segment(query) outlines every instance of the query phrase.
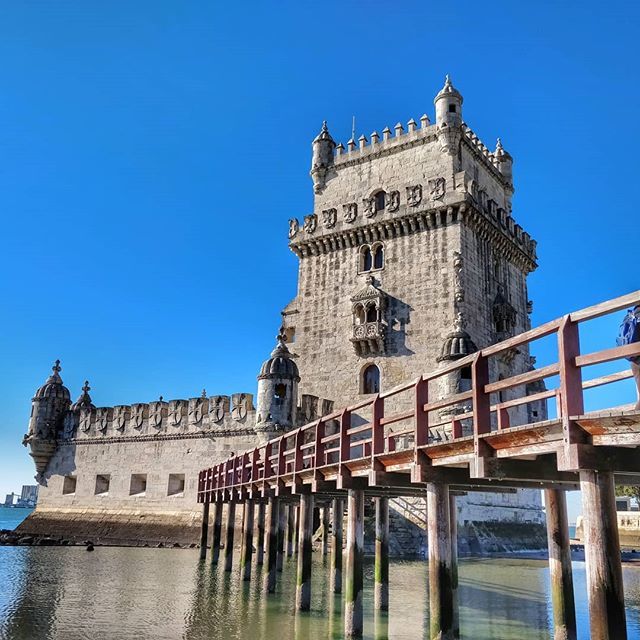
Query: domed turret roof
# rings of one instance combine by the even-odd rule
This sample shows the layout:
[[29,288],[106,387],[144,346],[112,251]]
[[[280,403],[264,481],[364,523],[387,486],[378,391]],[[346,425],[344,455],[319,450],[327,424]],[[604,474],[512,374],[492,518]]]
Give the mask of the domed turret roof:
[[293,379],[299,381],[299,371],[297,365],[292,359],[292,355],[286,346],[283,331],[277,337],[277,346],[272,352],[270,358],[263,363],[258,379],[275,377]]
[[53,372],[46,381],[45,384],[36,391],[35,398],[41,399],[50,398],[59,398],[71,401],[70,400],[70,392],[63,384],[62,380],[59,374],[61,370],[60,361],[56,360],[52,370]]
[[463,328],[462,314],[458,314],[454,326],[454,330],[446,336],[438,361],[451,361],[463,358],[477,351],[477,347],[467,332]]
[[462,104],[463,98],[459,91],[453,86],[451,81],[449,75],[446,75],[445,84],[438,94],[435,96],[434,102],[438,101],[441,97],[455,97],[459,99]]
[[93,404],[90,396],[88,392],[91,389],[88,381],[85,381],[84,385],[82,389],[82,393],[78,400],[71,405],[71,410],[76,411],[84,408],[91,409],[95,409],[95,405]]
[[320,133],[316,137],[313,142],[314,143],[323,141],[327,141],[335,145],[335,143],[328,130],[327,122],[323,121],[322,127]]

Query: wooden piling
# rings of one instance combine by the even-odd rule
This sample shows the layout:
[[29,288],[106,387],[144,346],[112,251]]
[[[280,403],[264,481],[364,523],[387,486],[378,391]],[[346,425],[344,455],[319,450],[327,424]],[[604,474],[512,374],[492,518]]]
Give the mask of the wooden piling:
[[295,543],[295,505],[290,503],[287,507],[287,538],[286,551],[287,557],[291,557],[293,555],[295,548],[294,541]]
[[338,594],[342,592],[342,575],[343,553],[343,514],[344,508],[342,499],[337,498],[332,500],[332,522],[331,545],[331,579],[332,589],[334,593]]
[[264,576],[264,589],[269,593],[274,593],[276,586],[277,556],[277,543],[279,512],[280,508],[279,499],[271,495],[268,499],[265,530],[266,534],[266,570]]
[[211,560],[212,564],[216,564],[219,559],[222,536],[221,538],[222,530],[222,526],[223,504],[220,500],[214,503],[213,528],[213,532],[211,550]]
[[363,628],[363,555],[364,533],[364,491],[359,489],[349,489],[347,501],[348,511],[347,543],[346,554],[344,629],[346,638],[357,638],[362,636]]
[[374,606],[376,610],[384,611],[388,611],[389,593],[389,502],[388,497],[378,497],[375,501],[375,511],[376,515],[375,532],[375,563],[374,576],[375,580],[374,595]]
[[256,560],[256,564],[259,566],[264,564],[264,552],[265,530],[265,506],[264,502],[258,503],[257,516],[257,525]]
[[235,521],[235,503],[230,501],[227,505],[227,517],[225,535],[224,562],[224,570],[229,573],[232,569]]
[[209,520],[209,512],[210,506],[209,502],[203,502],[203,513],[201,526],[200,549],[200,559],[202,560],[206,559],[207,549],[208,536]]
[[451,565],[452,587],[453,619],[453,637],[458,639],[460,634],[459,615],[458,587],[459,583],[458,568],[458,545],[457,522],[457,514],[456,495],[450,493],[449,500],[450,533],[451,541]]
[[297,586],[296,595],[296,609],[300,611],[306,611],[310,609],[311,597],[312,540],[313,530],[313,495],[309,494],[302,494],[300,497],[300,505],[298,509],[298,519],[299,523],[297,540],[298,542]]
[[615,499],[615,486],[613,473],[582,470],[580,474],[584,535],[584,539],[591,640],[627,640],[620,550]]
[[429,569],[430,634],[431,640],[454,640],[454,634],[453,595],[452,590],[453,584],[451,562],[451,541],[449,503],[449,488],[446,484],[427,483],[427,518]]
[[253,500],[247,499],[244,504],[243,532],[242,539],[241,558],[240,562],[242,579],[245,581],[249,581],[251,577],[251,568],[253,548],[254,509],[254,504]]
[[322,554],[323,558],[327,556],[328,552],[329,544],[329,538],[330,518],[329,505],[325,504],[322,509],[322,524],[323,528],[322,547]]
[[566,499],[566,495],[564,491],[553,489],[544,490],[545,500],[549,561],[552,602],[553,606],[554,640],[576,640],[577,633],[569,535]]
[[283,505],[280,506],[278,513],[277,551],[276,566],[278,572],[282,572],[283,569],[284,559],[285,535],[286,531],[286,513]]

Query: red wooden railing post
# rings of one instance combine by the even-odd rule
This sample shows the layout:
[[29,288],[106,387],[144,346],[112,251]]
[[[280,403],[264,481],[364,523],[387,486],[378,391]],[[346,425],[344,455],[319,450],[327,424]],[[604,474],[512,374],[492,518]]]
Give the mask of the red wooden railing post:
[[377,455],[384,453],[385,449],[384,427],[381,422],[384,415],[384,399],[377,395],[373,402],[372,409],[372,435],[371,454],[373,458]]
[[322,441],[325,436],[325,423],[321,418],[316,425],[314,460],[314,470],[321,466],[324,466],[326,462],[325,457],[325,445]]
[[414,440],[416,449],[428,445],[429,431],[429,421],[428,412],[424,407],[428,402],[428,381],[421,377],[417,382],[414,388]]
[[490,395],[485,391],[485,387],[489,382],[489,373],[488,358],[478,353],[472,363],[472,395],[473,417],[473,431],[476,436],[491,431],[491,420]]

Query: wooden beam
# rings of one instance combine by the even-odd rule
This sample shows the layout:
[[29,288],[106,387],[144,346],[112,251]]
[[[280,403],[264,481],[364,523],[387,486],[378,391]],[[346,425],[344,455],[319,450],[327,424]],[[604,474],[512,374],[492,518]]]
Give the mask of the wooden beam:
[[375,555],[374,578],[375,582],[374,591],[374,609],[381,611],[388,611],[389,601],[389,499],[386,497],[380,497],[375,500],[376,519],[375,528]]
[[574,473],[557,470],[555,456],[541,456],[536,460],[520,460],[501,458],[480,458],[476,461],[471,474],[472,478],[498,479],[502,480],[507,479],[523,480],[545,482],[572,483],[578,482],[578,476]]
[[640,474],[640,456],[635,448],[595,446],[586,444],[573,444],[558,451],[558,467],[563,470],[579,471],[584,470],[590,470],[607,471],[624,474]]
[[346,638],[362,638],[363,626],[363,589],[364,575],[363,571],[364,537],[364,491],[351,489],[348,494],[348,518],[345,580],[344,629]]
[[209,514],[210,506],[209,502],[203,502],[203,512],[201,526],[200,549],[200,559],[202,560],[206,559],[207,549],[208,536],[209,520]]

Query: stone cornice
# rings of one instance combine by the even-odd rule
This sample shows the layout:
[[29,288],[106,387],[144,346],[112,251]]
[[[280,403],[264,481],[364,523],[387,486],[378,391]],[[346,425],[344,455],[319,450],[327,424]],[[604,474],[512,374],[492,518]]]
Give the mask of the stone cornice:
[[215,439],[220,437],[239,436],[255,436],[256,432],[251,426],[243,429],[228,429],[205,432],[174,434],[140,435],[141,436],[106,436],[97,438],[93,437],[84,438],[62,439],[58,441],[58,446],[87,445],[99,445],[119,443],[150,442],[201,439]]

